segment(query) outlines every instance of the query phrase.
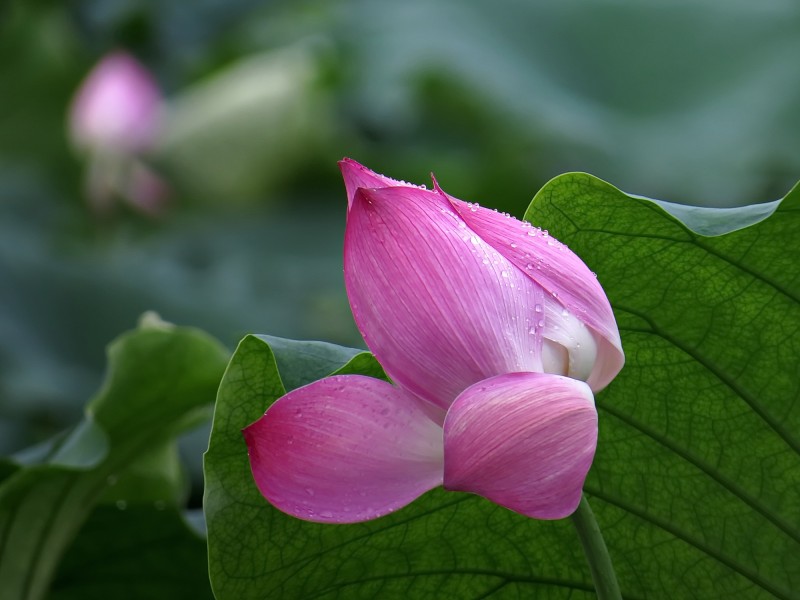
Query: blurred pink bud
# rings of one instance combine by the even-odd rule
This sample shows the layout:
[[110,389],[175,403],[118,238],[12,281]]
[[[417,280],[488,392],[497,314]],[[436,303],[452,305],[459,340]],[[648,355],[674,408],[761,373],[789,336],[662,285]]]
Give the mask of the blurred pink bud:
[[116,152],[125,154],[141,152],[152,146],[158,132],[162,98],[154,78],[137,60],[127,53],[118,51],[104,57],[91,72],[80,87],[71,106],[69,118],[70,133],[74,145],[81,150],[94,151],[99,150]]

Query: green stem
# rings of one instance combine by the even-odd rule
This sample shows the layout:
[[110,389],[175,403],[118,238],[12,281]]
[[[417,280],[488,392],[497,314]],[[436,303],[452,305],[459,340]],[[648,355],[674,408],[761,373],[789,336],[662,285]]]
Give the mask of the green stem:
[[572,519],[589,565],[598,600],[621,600],[621,595],[615,572],[602,534],[587,499],[583,496],[576,512],[572,514]]

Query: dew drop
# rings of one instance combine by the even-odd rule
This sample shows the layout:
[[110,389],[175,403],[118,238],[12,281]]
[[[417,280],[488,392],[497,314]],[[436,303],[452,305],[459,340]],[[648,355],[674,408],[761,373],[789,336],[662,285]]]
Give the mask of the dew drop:
[[482,261],[482,262],[484,265],[488,265],[490,261],[489,262],[488,258],[484,258]]
[[543,309],[541,304],[536,304],[534,308],[535,312],[540,313],[541,313]]
[[326,518],[331,518],[333,517],[333,513],[330,511],[322,511],[319,513],[321,517]]
[[510,245],[511,248],[513,249],[517,248],[517,244],[513,242],[511,242]]
[[509,276],[507,271],[501,271],[501,277],[506,278]]
[[543,327],[545,326],[545,322],[544,319],[540,319],[537,323],[538,328],[539,327]]
[[530,263],[527,263],[526,265],[526,269],[531,270],[533,267],[534,266]]
[[314,496],[315,494],[314,490],[310,488],[305,488],[305,490],[306,494],[310,496]]
[[530,327],[528,331],[529,334],[531,335],[535,335],[536,331],[536,328],[534,327]]

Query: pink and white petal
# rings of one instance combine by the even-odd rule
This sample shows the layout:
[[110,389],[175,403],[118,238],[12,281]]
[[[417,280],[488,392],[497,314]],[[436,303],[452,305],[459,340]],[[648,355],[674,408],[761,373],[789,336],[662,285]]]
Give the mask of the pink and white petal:
[[444,423],[444,486],[446,490],[472,492],[523,515],[540,519],[556,519],[566,517],[576,509],[580,500],[584,481],[593,460],[597,437],[597,416],[592,393],[587,385],[574,379],[544,373],[510,373],[479,382],[463,392],[451,406]]
[[348,209],[352,206],[353,200],[357,189],[362,188],[369,189],[374,188],[395,187],[402,186],[414,188],[425,189],[424,186],[418,186],[410,184],[381,175],[374,172],[355,161],[349,158],[345,158],[338,162],[345,182],[348,203]]
[[566,354],[567,370],[563,372],[545,369],[545,372],[565,375],[585,382],[591,377],[598,359],[598,342],[601,338],[585,325],[582,321],[551,297],[547,296],[545,300],[545,325],[543,329],[545,340],[557,344]]
[[[403,186],[374,190],[358,189],[350,212],[345,235],[344,269],[346,286],[354,318],[366,342],[396,384],[445,409],[469,385],[500,373],[543,370],[543,353],[548,361],[560,361],[559,348],[543,349],[545,291],[466,226],[447,201],[436,192]],[[565,367],[551,367],[561,372]]]
[[469,228],[542,287],[563,307],[575,315],[599,336],[597,358],[587,382],[595,392],[605,387],[621,369],[624,363],[624,355],[614,315],[605,293],[596,277],[580,258],[566,246],[542,230],[509,216],[472,204],[464,202],[448,195],[435,184],[435,189],[447,198]]
[[253,476],[262,495],[281,511],[305,520],[329,523],[349,523],[370,520],[390,513],[406,505],[425,492],[442,483],[442,428],[427,416],[425,404],[410,394],[384,381],[357,375],[343,375],[326,378],[297,389],[278,399],[259,420],[244,429]]

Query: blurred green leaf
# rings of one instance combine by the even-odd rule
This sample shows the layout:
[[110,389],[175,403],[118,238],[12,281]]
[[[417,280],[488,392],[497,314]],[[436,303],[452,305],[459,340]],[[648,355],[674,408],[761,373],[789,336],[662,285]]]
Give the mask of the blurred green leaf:
[[[103,493],[134,465],[188,426],[197,425],[197,414],[207,414],[207,406],[211,403],[228,354],[216,341],[200,331],[164,325],[150,325],[124,335],[110,345],[108,373],[103,387],[87,406],[85,422],[54,448],[49,460],[19,469],[0,483],[0,585],[4,600],[33,600],[44,597],[60,558]],[[168,495],[160,499],[165,505],[174,503],[175,491],[164,486],[162,478],[157,490]],[[119,498],[116,506],[127,506],[127,500]],[[152,499],[154,490],[147,494],[141,489],[140,494]],[[140,479],[140,486],[151,485]]]
[[319,62],[309,47],[298,46],[246,57],[187,89],[171,101],[162,138],[157,151],[158,158],[193,197],[219,204],[228,204],[259,200],[278,183],[285,181],[298,164],[308,160],[313,148],[321,143],[331,120],[325,98],[319,85]]
[[[737,206],[792,183],[800,167],[800,153],[792,151],[800,134],[800,85],[794,57],[800,54],[800,22],[797,4],[700,1],[690,3],[641,3],[617,0],[554,2],[431,0],[352,0],[337,4],[335,35],[349,52],[345,72],[351,119],[366,126],[374,138],[387,140],[385,153],[410,157],[423,171],[440,161],[459,160],[462,172],[472,179],[496,168],[494,160],[519,161],[516,178],[545,180],[569,169],[599,173],[630,188],[675,201],[716,206]],[[464,95],[474,100],[495,130],[489,140],[474,139],[465,147],[456,126],[435,133],[457,138],[444,145],[428,136],[431,107],[422,90],[431,79],[452,90],[440,104],[461,109]],[[498,188],[485,188],[487,201],[497,202]],[[462,129],[472,129],[470,122],[459,124]],[[439,123],[454,117],[438,116]],[[505,142],[506,150],[493,151]]]
[[185,505],[188,493],[188,479],[180,459],[175,441],[171,439],[144,451],[124,469],[108,481],[108,485],[98,502],[123,506],[146,503],[163,507],[179,508]]
[[[605,534],[626,598],[795,598],[800,585],[800,505],[796,491],[800,488],[798,379],[800,355],[799,257],[791,242],[798,237],[798,193],[788,195],[769,219],[720,237],[706,239],[694,233],[649,200],[630,197],[586,174],[558,177],[538,194],[527,215],[573,246],[599,276],[616,308],[628,361],[620,377],[598,397],[602,428],[597,457],[586,488]],[[210,573],[218,600],[273,597],[380,598],[594,597],[590,576],[578,540],[568,521],[544,522],[527,519],[474,496],[435,490],[396,513],[368,523],[340,526],[307,523],[282,514],[261,498],[251,476],[241,429],[261,416],[270,403],[283,394],[282,369],[292,369],[291,359],[277,360],[266,338],[245,337],[232,359],[219,390],[211,442],[205,461],[207,480],[205,507],[209,529]],[[324,356],[313,376],[336,366]]]
[[114,505],[100,505],[95,509],[66,553],[54,580],[48,600],[201,600],[213,598],[207,577],[207,554],[205,541],[188,527],[176,510],[158,506],[137,504],[121,510]]

